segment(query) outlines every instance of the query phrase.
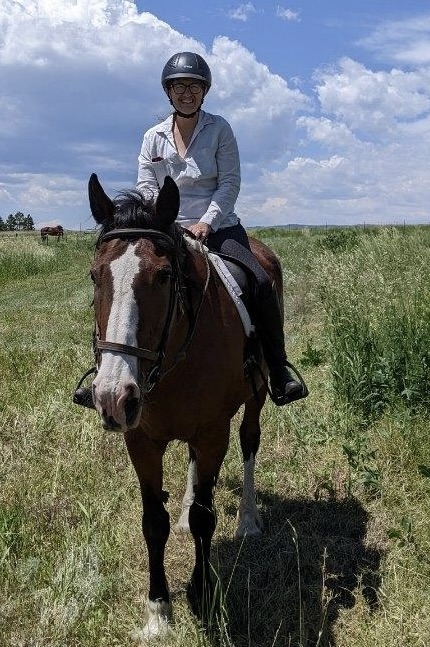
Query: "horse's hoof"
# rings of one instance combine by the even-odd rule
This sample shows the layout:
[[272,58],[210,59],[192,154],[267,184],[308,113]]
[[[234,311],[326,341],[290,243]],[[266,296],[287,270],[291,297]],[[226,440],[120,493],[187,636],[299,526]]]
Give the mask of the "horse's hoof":
[[172,632],[171,623],[171,604],[162,600],[152,601],[148,600],[147,605],[147,621],[143,628],[143,629],[132,632],[131,636],[134,641],[138,643],[139,647],[145,647],[149,644],[154,644],[149,642],[157,638],[162,638],[168,635]]
[[264,525],[260,515],[258,512],[256,514],[250,513],[246,513],[242,515],[238,512],[237,518],[237,522],[238,526],[235,535],[236,539],[240,539],[246,537],[253,537],[257,538],[262,536],[264,529]]
[[173,527],[174,532],[178,534],[186,534],[190,533],[189,518],[188,512],[187,510],[186,514],[181,514],[181,515],[178,520],[178,521]]

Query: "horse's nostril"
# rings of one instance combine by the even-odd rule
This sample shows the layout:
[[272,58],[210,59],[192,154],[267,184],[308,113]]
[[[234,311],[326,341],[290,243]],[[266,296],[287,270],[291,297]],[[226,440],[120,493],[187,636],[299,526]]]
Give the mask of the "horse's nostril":
[[121,429],[121,425],[112,417],[114,416],[107,416],[105,410],[103,410],[102,421],[102,425],[105,430],[110,431],[114,431],[120,429]]
[[131,424],[135,419],[138,412],[139,406],[139,399],[135,397],[131,397],[126,401],[125,406],[125,410],[126,420],[127,424]]

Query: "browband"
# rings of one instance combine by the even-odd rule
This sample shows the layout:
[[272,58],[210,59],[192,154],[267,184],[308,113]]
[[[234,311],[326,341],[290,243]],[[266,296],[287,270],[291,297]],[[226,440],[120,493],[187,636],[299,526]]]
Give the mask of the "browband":
[[125,228],[123,229],[114,229],[107,232],[102,235],[100,243],[102,242],[116,238],[127,238],[140,237],[151,238],[152,236],[156,236],[161,238],[174,245],[172,237],[165,233],[158,230],[151,229],[131,228]]

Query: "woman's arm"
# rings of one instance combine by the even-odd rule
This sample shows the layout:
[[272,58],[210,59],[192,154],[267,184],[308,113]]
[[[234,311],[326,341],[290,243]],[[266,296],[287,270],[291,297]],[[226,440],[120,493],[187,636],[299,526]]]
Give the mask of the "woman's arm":
[[152,194],[155,200],[159,192],[160,187],[155,173],[151,149],[152,148],[149,136],[147,132],[144,136],[140,153],[138,157],[138,174],[136,188],[140,191],[146,194]]
[[240,172],[240,163],[238,147],[234,134],[228,122],[224,120],[220,132],[218,146],[216,153],[216,159],[218,171],[218,183],[210,204],[206,212],[199,221],[209,224],[214,232],[222,225],[223,219],[233,212],[240,188],[241,177]]

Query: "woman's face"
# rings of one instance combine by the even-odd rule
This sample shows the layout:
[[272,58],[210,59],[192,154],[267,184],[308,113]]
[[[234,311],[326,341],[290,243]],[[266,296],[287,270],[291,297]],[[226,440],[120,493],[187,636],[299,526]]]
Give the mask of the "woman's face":
[[190,114],[196,111],[200,106],[202,102],[204,94],[204,87],[202,83],[192,78],[180,78],[172,82],[169,88],[169,97],[171,100],[175,109],[185,114]]

